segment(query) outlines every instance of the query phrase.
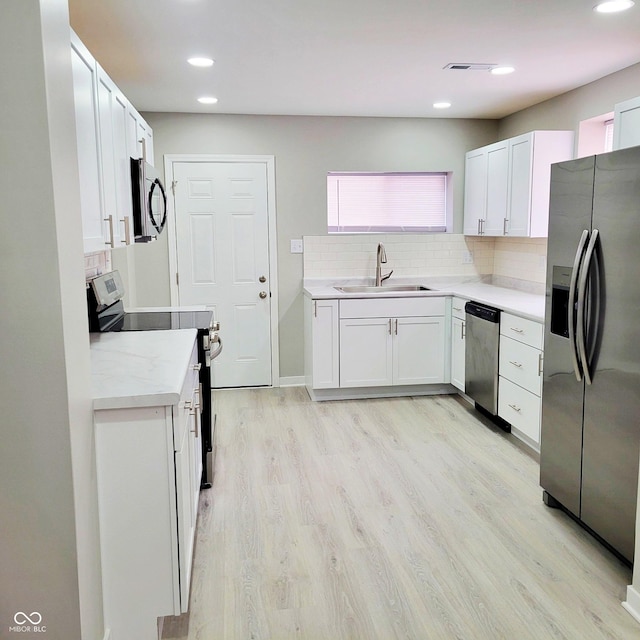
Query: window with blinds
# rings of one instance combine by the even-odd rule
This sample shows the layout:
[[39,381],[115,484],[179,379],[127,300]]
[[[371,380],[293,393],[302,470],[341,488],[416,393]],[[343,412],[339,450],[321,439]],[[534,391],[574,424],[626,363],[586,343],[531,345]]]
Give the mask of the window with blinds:
[[330,172],[327,179],[328,215],[328,233],[381,232],[446,232],[447,192],[447,173],[354,173]]

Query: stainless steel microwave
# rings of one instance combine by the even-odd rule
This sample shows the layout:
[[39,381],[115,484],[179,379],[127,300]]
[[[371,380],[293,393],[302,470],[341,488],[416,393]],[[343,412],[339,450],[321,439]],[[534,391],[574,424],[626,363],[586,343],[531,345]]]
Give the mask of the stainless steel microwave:
[[154,167],[142,159],[131,158],[131,173],[133,216],[135,242],[148,242],[156,238],[162,231],[166,223],[167,209],[167,202],[166,193],[159,174]]

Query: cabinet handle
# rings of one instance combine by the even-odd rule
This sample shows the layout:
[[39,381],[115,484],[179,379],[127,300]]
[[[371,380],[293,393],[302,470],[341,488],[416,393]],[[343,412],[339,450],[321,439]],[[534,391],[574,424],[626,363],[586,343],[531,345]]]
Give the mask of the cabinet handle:
[[113,221],[113,217],[114,216],[110,215],[106,218],[104,218],[104,221],[107,221],[109,226],[109,237],[110,237],[109,241],[105,242],[105,245],[107,245],[114,249],[114,240]]
[[511,327],[510,328],[511,330],[519,334],[523,334],[524,332],[524,330],[519,328]]
[[485,235],[485,224],[486,220],[485,219],[481,219],[481,235]]
[[453,307],[453,310],[460,312],[462,311],[462,308],[458,307]]
[[539,362],[538,371],[538,375],[541,376],[543,372],[543,355],[541,352],[539,355]]
[[392,319],[389,319],[388,324],[388,334],[391,335],[392,335]]
[[465,322],[461,322],[461,339],[465,340]]
[[521,413],[521,408],[514,404],[509,404],[508,406],[512,408],[515,411],[519,413]]
[[318,318],[317,317],[317,300],[314,300],[314,317]]
[[481,235],[481,219],[478,219],[477,232],[478,235]]
[[512,365],[518,368],[522,368],[522,364],[518,362],[513,361],[509,361]]
[[395,335],[398,335],[398,319],[396,319],[395,322]]
[[503,225],[503,235],[508,235],[507,227],[508,219],[509,218],[504,218]]
[[121,240],[121,243],[125,243],[123,244],[128,245],[131,243],[130,232],[129,220],[129,216],[125,216],[124,218],[120,220],[124,225],[125,240]]

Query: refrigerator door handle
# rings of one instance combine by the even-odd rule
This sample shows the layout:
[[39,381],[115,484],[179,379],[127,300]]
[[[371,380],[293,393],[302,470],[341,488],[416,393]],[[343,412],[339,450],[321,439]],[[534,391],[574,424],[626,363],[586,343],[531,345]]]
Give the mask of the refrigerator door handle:
[[587,318],[586,311],[586,296],[590,270],[595,253],[595,249],[599,233],[598,229],[594,229],[592,233],[586,250],[582,268],[579,276],[578,293],[577,320],[577,333],[576,340],[582,365],[585,380],[588,385],[592,385],[592,379],[586,345]]
[[579,324],[579,315],[578,322],[574,321],[574,313],[576,302],[576,294],[580,267],[585,247],[589,238],[589,231],[585,229],[582,233],[576,252],[570,282],[568,310],[567,308],[568,318],[568,328],[571,351],[572,361],[575,375],[578,382],[582,381],[582,370],[580,365],[576,335],[576,328],[575,323]]

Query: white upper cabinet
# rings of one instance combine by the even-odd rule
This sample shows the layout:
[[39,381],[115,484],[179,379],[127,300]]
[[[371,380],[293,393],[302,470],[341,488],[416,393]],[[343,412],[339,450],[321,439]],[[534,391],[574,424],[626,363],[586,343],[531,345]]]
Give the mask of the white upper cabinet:
[[640,97],[632,99],[615,105],[614,118],[614,132],[613,149],[616,150],[640,145]]
[[96,70],[95,61],[81,41],[72,32],[71,51],[77,143],[78,166],[80,182],[80,196],[85,253],[105,250],[106,245],[104,217],[102,206],[100,153],[98,129],[98,112],[96,88]]
[[126,98],[101,67],[97,64],[97,83],[103,190],[103,212],[108,225],[110,245],[116,247],[131,243],[133,236],[132,207],[129,150],[127,139],[127,122],[129,105]]
[[548,225],[548,211],[551,164],[573,158],[573,131],[535,131],[468,152],[466,156],[464,235],[512,236],[527,237],[546,237]]
[[509,145],[507,141],[502,141],[487,147],[487,188],[485,220],[482,227],[483,235],[494,236],[504,235],[505,221],[508,215],[508,182],[509,160]]
[[464,235],[482,235],[481,226],[486,214],[487,170],[487,154],[485,148],[476,150],[466,153],[465,164],[464,220]]
[[142,158],[144,141],[147,161],[153,165],[153,131],[96,61],[72,30],[71,43],[81,205],[83,225],[84,251],[88,253],[130,244],[133,237],[132,204],[130,168],[130,157]]

